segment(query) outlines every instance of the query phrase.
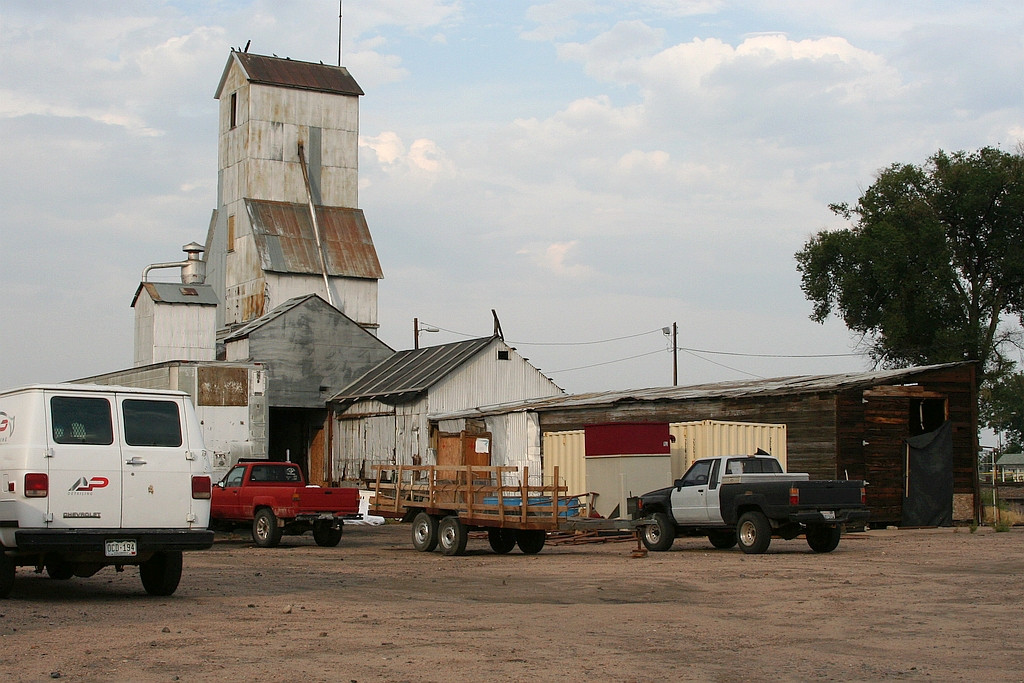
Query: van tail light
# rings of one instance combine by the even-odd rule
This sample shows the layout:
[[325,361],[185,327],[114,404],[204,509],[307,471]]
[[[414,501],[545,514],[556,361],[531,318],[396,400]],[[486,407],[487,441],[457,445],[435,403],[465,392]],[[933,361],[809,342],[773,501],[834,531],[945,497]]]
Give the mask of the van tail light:
[[789,495],[789,503],[791,506],[795,506],[799,505],[799,489],[794,486],[790,488]]
[[34,498],[44,498],[48,496],[48,475],[45,473],[26,473],[24,480],[24,493],[25,497]]
[[206,475],[196,475],[192,477],[192,499],[210,499],[212,489],[211,478]]

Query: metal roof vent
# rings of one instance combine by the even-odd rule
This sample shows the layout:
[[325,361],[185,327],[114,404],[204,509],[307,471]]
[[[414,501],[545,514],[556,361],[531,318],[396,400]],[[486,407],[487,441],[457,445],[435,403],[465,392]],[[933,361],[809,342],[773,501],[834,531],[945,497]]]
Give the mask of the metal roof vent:
[[202,259],[202,254],[205,250],[203,246],[194,241],[181,247],[188,257],[185,261],[153,264],[146,267],[142,274],[142,282],[146,282],[150,270],[177,267],[181,267],[181,280],[183,284],[205,284],[206,264]]

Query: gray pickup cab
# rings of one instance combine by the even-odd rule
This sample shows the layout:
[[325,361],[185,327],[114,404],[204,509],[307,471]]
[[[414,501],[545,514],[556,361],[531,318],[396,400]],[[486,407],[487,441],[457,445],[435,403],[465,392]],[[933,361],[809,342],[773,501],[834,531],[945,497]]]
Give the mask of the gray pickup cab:
[[844,524],[865,524],[870,516],[865,503],[865,481],[811,480],[808,474],[785,473],[777,459],[763,453],[751,456],[734,455],[706,458],[695,461],[685,474],[671,486],[646,493],[632,501],[633,517],[648,522],[643,526],[642,541],[648,549],[654,551],[668,550],[678,536],[706,536],[716,548],[730,548],[738,544],[745,553],[758,554],[766,551],[774,535],[788,540],[804,533],[808,544],[814,552],[830,552],[838,546]]

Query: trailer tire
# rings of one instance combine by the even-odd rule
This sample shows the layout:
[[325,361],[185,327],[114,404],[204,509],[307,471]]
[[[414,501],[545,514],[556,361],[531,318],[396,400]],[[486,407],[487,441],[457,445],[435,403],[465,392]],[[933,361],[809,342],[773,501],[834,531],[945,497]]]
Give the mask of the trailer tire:
[[838,546],[841,536],[841,528],[837,525],[824,525],[814,524],[808,526],[806,530],[806,539],[809,546],[815,553],[827,553],[832,551]]
[[450,515],[441,519],[438,528],[438,542],[444,555],[451,556],[455,556],[464,554],[468,540],[468,531],[466,527],[457,516]]
[[651,551],[666,551],[673,545],[675,538],[675,525],[673,521],[666,513],[656,512],[650,518],[654,523],[644,525],[641,537],[646,548]]
[[506,554],[513,550],[517,541],[517,536],[515,531],[509,529],[491,528],[488,531],[488,539],[491,549],[498,554]]
[[148,594],[158,596],[168,596],[174,593],[179,584],[182,573],[182,551],[162,551],[156,553],[148,560],[139,565],[141,581]]
[[255,515],[252,528],[252,536],[255,543],[258,547],[269,548],[276,547],[280,542],[282,534],[282,528],[278,525],[276,516],[270,508],[261,508]]
[[15,577],[15,565],[7,555],[2,546],[0,546],[0,599],[8,598],[12,590]]
[[414,518],[412,524],[412,543],[415,549],[422,552],[431,552],[437,547],[438,541],[438,519],[435,517],[425,512],[419,512]]
[[742,551],[747,554],[762,554],[768,549],[771,539],[771,526],[769,520],[762,512],[755,510],[742,514],[738,521],[736,533],[738,543]]
[[708,534],[708,538],[712,545],[717,549],[730,549],[736,546],[737,542],[737,536],[735,532],[731,531],[716,531]]
[[48,576],[52,579],[62,581],[71,579],[74,575],[74,565],[64,560],[53,560],[45,564],[45,568]]
[[516,531],[516,541],[521,551],[525,554],[538,554],[543,548],[546,541],[546,532],[543,530],[528,530],[525,529]]
[[312,532],[314,540],[318,546],[325,547],[334,547],[338,545],[343,535],[343,523],[340,521],[335,522],[328,520],[319,520],[314,522]]

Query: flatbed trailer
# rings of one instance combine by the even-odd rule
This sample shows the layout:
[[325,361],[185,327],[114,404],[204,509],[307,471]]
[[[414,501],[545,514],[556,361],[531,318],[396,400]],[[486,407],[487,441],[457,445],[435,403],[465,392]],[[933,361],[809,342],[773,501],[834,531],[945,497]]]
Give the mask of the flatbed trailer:
[[[377,475],[370,509],[373,514],[412,523],[412,542],[417,551],[430,552],[439,546],[445,555],[463,555],[470,531],[485,530],[493,552],[508,553],[518,545],[523,553],[534,554],[542,550],[548,531],[598,531],[627,530],[635,533],[643,520],[590,518],[586,514],[579,495],[569,495],[567,486],[555,484],[530,484],[528,468],[519,469],[511,466],[460,466],[450,465],[428,466],[378,465],[374,467]],[[553,481],[558,482],[558,467],[553,470]]]

